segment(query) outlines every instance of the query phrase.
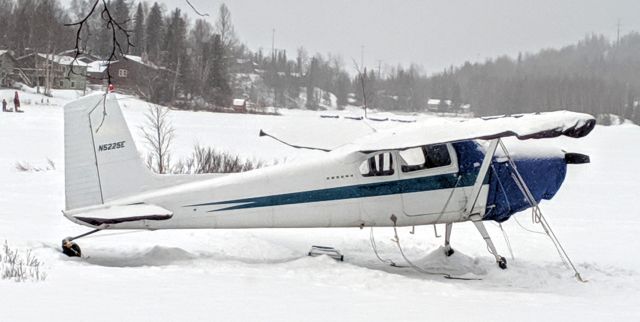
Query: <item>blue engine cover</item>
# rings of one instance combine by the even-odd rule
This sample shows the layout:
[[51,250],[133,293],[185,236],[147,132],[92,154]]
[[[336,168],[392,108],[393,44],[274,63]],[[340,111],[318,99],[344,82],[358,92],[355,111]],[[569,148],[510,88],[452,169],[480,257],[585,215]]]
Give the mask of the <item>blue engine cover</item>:
[[[489,191],[487,202],[487,210],[483,220],[494,220],[498,222],[506,221],[515,213],[527,209],[530,205],[512,176],[513,170],[508,162],[499,162],[494,158],[488,175]],[[551,199],[558,191],[566,175],[566,163],[564,158],[554,157],[539,157],[535,158],[524,158],[514,159],[517,168],[527,185],[535,200],[539,202],[543,199]],[[480,171],[478,165],[482,163],[484,152],[480,150],[477,143],[470,141],[466,141],[453,144],[458,156],[461,174]]]
[[[512,167],[506,162],[497,162],[493,161],[490,179],[490,189],[487,203],[488,207],[484,219],[500,222],[506,221],[512,215],[517,212],[527,209],[530,205],[526,198],[517,185],[512,175],[513,171]],[[514,160],[517,168],[534,198],[538,203],[543,199],[549,200],[556,194],[565,178],[566,172],[566,164],[564,158],[533,158],[531,159],[524,159]]]

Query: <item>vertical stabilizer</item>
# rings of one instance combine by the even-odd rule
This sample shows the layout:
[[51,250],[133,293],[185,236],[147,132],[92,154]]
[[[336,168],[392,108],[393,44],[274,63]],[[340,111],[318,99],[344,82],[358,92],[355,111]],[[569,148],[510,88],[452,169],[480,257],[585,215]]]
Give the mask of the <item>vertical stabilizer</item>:
[[117,198],[144,191],[151,188],[154,182],[153,175],[145,166],[139,155],[118,103],[117,96],[113,94],[97,94],[87,96],[67,104],[64,109],[65,141],[65,182],[66,210],[101,204]]

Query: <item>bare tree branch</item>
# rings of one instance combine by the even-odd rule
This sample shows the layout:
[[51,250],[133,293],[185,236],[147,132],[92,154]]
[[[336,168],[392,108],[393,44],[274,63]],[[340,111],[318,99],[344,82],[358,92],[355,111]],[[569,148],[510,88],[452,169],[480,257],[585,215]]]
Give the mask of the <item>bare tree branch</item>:
[[151,150],[147,160],[147,164],[158,173],[166,173],[169,169],[170,161],[170,151],[174,136],[174,129],[169,121],[168,114],[169,110],[165,107],[151,103],[148,113],[145,115],[146,121],[145,125],[141,128],[144,138]]
[[108,83],[110,85],[112,81],[112,77],[110,69],[112,60],[118,60],[118,55],[126,58],[127,51],[123,49],[124,44],[121,43],[117,36],[119,32],[126,36],[126,47],[136,47],[131,41],[130,31],[124,27],[128,21],[128,19],[124,21],[116,21],[112,15],[110,9],[106,0],[95,0],[92,5],[90,11],[83,18],[76,22],[65,24],[65,26],[73,27],[77,27],[74,58],[68,75],[72,73],[76,74],[73,68],[78,60],[79,56],[85,53],[83,47],[81,47],[81,41],[83,40],[81,36],[82,32],[85,28],[89,29],[88,20],[96,12],[96,8],[100,2],[102,2],[103,8],[100,14],[100,18],[107,30],[111,30],[111,40],[112,44],[111,51],[107,59],[106,71]]
[[209,16],[209,14],[207,13],[200,13],[192,4],[189,0],[185,0],[187,4],[191,7],[196,14],[200,16]]

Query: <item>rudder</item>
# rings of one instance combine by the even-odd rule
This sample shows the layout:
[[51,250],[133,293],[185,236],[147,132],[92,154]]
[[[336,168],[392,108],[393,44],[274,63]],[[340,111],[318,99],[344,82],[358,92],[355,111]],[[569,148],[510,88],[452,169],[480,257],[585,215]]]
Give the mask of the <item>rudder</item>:
[[69,103],[64,107],[65,145],[65,201],[67,210],[102,204],[120,197],[142,192],[153,187],[154,180],[153,175],[144,165],[139,155],[126,122],[123,116],[115,94],[94,94]]

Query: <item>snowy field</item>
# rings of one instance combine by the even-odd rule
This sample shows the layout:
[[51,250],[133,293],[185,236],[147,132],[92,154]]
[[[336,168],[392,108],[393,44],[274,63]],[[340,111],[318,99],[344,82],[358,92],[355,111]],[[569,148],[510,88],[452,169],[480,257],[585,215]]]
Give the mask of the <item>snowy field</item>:
[[[68,258],[59,252],[60,239],[87,231],[65,219],[60,212],[64,208],[63,104],[81,93],[57,91],[47,104],[39,95],[22,92],[24,114],[0,113],[0,240],[23,252],[29,249],[44,263],[45,281],[20,283],[0,279],[0,321],[411,321],[640,321],[640,253],[638,249],[640,214],[636,203],[640,198],[640,172],[634,169],[640,162],[640,127],[629,125],[596,128],[590,136],[579,140],[564,138],[529,143],[548,144],[591,155],[592,164],[571,166],[563,186],[554,199],[540,205],[561,241],[588,283],[578,283],[563,265],[548,238],[525,230],[513,218],[528,230],[541,230],[531,222],[530,212],[518,214],[503,225],[513,250],[513,260],[498,225],[488,223],[488,228],[500,253],[509,259],[509,270],[499,270],[475,228],[469,223],[453,225],[452,244],[457,253],[446,259],[440,247],[444,239],[434,237],[433,227],[417,227],[415,234],[400,229],[400,239],[408,257],[425,268],[458,274],[473,274],[483,278],[479,281],[461,281],[420,274],[409,268],[392,268],[378,261],[370,247],[370,229],[296,229],[104,232],[79,240],[87,259]],[[354,131],[367,131],[363,122],[320,118],[320,113],[285,111],[284,116],[265,116],[174,111],[170,113],[177,135],[174,147],[174,159],[187,156],[196,142],[267,162],[295,162],[322,153],[296,150],[257,135],[260,128],[285,128],[294,123],[309,135],[336,122],[352,122]],[[140,130],[147,104],[134,99],[122,98],[124,113],[141,149]],[[375,229],[375,238],[381,254],[403,265],[389,228]],[[344,251],[345,263],[324,257],[306,257],[311,245],[331,245]],[[56,168],[46,171],[17,171],[16,162],[47,169],[49,158]],[[14,92],[2,89],[0,96],[9,99]],[[373,126],[403,125],[389,122]]]

